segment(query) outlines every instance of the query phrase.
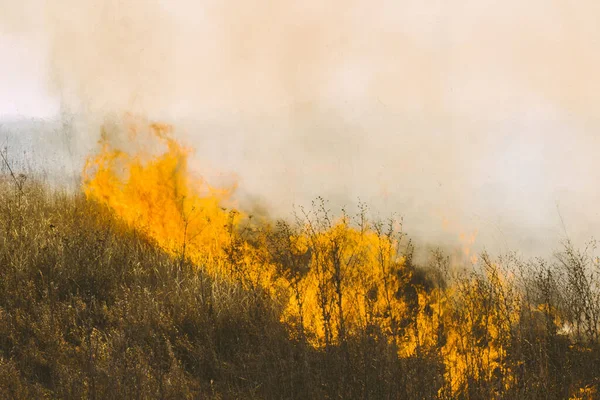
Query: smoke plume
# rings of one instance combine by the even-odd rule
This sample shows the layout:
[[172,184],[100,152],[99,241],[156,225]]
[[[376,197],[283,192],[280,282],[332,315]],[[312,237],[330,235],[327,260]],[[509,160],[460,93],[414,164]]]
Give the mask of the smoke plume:
[[591,0],[475,1],[305,1],[301,2],[260,0],[214,1],[105,0],[84,2],[73,0],[3,2],[0,31],[34,41],[47,59],[47,91],[60,100],[62,109],[75,114],[76,150],[82,158],[95,147],[101,122],[127,111],[174,123],[182,141],[196,149],[194,169],[215,181],[238,177],[240,202],[259,202],[274,214],[285,215],[294,204],[306,204],[318,194],[330,199],[334,206],[355,203],[358,197],[383,214],[394,211],[404,216],[408,231],[435,242],[449,239],[468,245],[495,250],[520,249],[526,253],[547,252],[566,236],[581,244],[600,228],[598,211],[600,169],[595,153],[600,143],[595,106],[600,102],[599,3]]

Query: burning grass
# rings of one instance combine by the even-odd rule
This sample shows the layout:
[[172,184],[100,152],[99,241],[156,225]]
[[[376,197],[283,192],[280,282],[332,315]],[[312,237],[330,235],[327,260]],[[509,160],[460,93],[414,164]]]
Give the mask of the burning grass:
[[130,119],[125,126],[131,138],[149,134],[164,150],[133,151],[117,146],[106,129],[100,153],[90,159],[86,167],[83,193],[72,195],[52,191],[39,183],[6,178],[0,199],[0,395],[4,398],[56,397],[61,398],[478,398],[594,398],[600,377],[600,285],[598,263],[591,248],[578,252],[569,243],[553,262],[524,262],[514,257],[493,258],[483,253],[478,264],[456,271],[442,252],[436,250],[425,264],[416,265],[413,246],[397,220],[373,221],[364,205],[356,215],[334,215],[320,198],[288,221],[256,221],[241,210],[224,207],[232,191],[213,188],[187,171],[188,150],[175,141],[168,126]]

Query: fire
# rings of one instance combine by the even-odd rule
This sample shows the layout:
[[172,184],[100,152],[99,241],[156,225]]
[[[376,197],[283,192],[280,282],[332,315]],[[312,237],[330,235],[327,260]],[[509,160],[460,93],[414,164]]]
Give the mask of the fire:
[[466,233],[460,233],[459,237],[462,244],[462,248],[464,256],[473,264],[477,264],[478,260],[478,255],[472,252],[472,248],[475,243],[477,235],[477,231],[474,231],[468,234]]
[[[167,252],[210,273],[260,290],[282,305],[281,320],[290,327],[290,334],[319,348],[337,344],[362,332],[387,341],[396,346],[400,357],[409,357],[434,351],[440,354],[446,368],[445,377],[453,390],[458,390],[470,375],[489,377],[498,369],[505,354],[503,343],[496,341],[499,329],[508,329],[506,315],[497,315],[490,309],[491,320],[484,323],[475,315],[481,307],[475,289],[488,290],[479,282],[467,282],[448,288],[423,281],[416,272],[411,260],[410,245],[404,241],[399,221],[390,220],[388,224],[369,221],[362,212],[357,219],[346,214],[333,219],[322,202],[301,214],[296,223],[262,221],[257,223],[242,211],[224,207],[225,202],[231,198],[234,188],[214,188],[200,177],[193,177],[188,168],[188,159],[193,152],[175,140],[171,126],[127,115],[123,129],[105,126],[102,132],[99,153],[88,159],[84,171],[84,190],[87,197],[110,208],[127,223],[144,233]],[[469,250],[476,238],[476,233],[460,235],[466,257],[476,260]],[[480,349],[480,354],[467,354],[464,349],[467,341],[485,340],[486,347],[477,342],[472,347]],[[132,149],[114,139],[127,132],[128,139],[142,144]],[[503,292],[491,292],[506,304],[513,300]],[[488,278],[502,287],[505,281],[497,273]],[[506,383],[510,383],[510,372],[502,370]],[[458,298],[466,307],[454,308]],[[471,369],[474,364],[479,368],[475,373]]]
[[129,151],[115,146],[111,139],[112,132],[107,127],[103,128],[100,142],[101,152],[86,162],[84,173],[84,191],[88,197],[108,206],[127,223],[138,228],[154,240],[164,249],[172,254],[189,258],[201,265],[211,265],[210,261],[220,257],[230,238],[229,232],[232,224],[230,213],[220,205],[231,194],[231,190],[213,188],[201,179],[193,179],[188,170],[188,158],[192,151],[180,145],[172,136],[172,126],[157,123],[147,124],[128,115],[126,125],[130,139],[154,140],[167,149],[161,154],[153,157],[150,151]]

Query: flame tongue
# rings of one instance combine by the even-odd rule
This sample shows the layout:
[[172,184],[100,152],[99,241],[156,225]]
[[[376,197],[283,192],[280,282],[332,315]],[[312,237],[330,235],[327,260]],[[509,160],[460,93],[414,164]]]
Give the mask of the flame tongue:
[[114,132],[104,127],[101,139],[101,150],[99,154],[87,160],[84,172],[84,189],[86,196],[108,206],[126,222],[142,230],[163,248],[174,254],[179,254],[185,246],[187,255],[197,262],[216,257],[228,240],[228,213],[219,205],[229,196],[229,191],[215,189],[201,179],[191,179],[187,163],[191,150],[183,147],[173,138],[171,125],[155,123],[148,124],[141,120],[128,117],[125,126],[130,138],[143,142],[157,142],[164,151],[156,156],[150,149],[130,151],[115,144]]
[[[281,319],[291,327],[301,327],[302,336],[317,348],[375,327],[374,333],[395,342],[400,356],[409,357],[426,349],[437,349],[447,369],[446,376],[453,390],[457,390],[469,374],[468,360],[460,349],[470,332],[477,331],[485,338],[496,338],[498,329],[507,329],[504,322],[497,316],[498,328],[479,327],[476,320],[455,323],[452,316],[463,308],[452,309],[453,300],[462,299],[466,310],[475,310],[480,304],[471,300],[483,281],[447,289],[436,287],[426,288],[399,247],[398,228],[391,222],[389,232],[382,226],[363,219],[358,228],[345,216],[337,220],[330,219],[324,204],[313,215],[305,214],[307,227],[299,225],[266,238],[253,237],[252,245],[237,229],[241,214],[235,210],[229,211],[221,206],[232,191],[215,189],[201,179],[193,179],[188,170],[189,149],[183,147],[173,138],[171,126],[128,117],[123,128],[129,133],[128,143],[119,144],[116,139],[124,136],[104,128],[100,153],[87,161],[84,171],[84,189],[87,197],[108,206],[127,223],[143,231],[161,247],[172,254],[200,265],[209,273],[264,289],[266,293],[284,302]],[[488,360],[481,373],[489,377],[506,355],[499,340],[486,344],[481,357]],[[487,271],[495,272],[487,279],[501,289],[505,283],[491,263]],[[461,237],[467,257],[475,239],[474,235]],[[157,142],[162,151],[157,154],[148,142]],[[134,150],[127,150],[134,143]],[[509,301],[502,298],[502,305]]]

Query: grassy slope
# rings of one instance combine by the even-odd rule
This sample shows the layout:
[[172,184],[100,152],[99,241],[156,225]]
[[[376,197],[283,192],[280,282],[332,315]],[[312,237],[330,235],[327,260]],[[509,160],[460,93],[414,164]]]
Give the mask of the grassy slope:
[[268,305],[257,295],[244,292],[233,286],[211,280],[192,267],[175,262],[141,236],[119,224],[108,213],[81,197],[50,196],[37,186],[27,186],[24,195],[15,194],[11,188],[4,186],[4,195],[0,202],[0,398],[29,398],[50,395],[63,398],[139,398],[156,397],[175,398],[222,393],[237,396],[265,395],[264,386],[269,386],[269,395],[288,397],[293,389],[296,344],[287,341],[285,332]]
[[[71,196],[52,193],[36,183],[24,185],[23,193],[7,182],[0,184],[0,398],[335,398],[434,398],[443,384],[443,367],[435,353],[399,359],[391,345],[368,336],[349,339],[340,346],[321,351],[290,339],[285,327],[279,321],[279,307],[259,292],[249,292],[233,284],[211,279],[196,267],[170,258],[143,236],[114,219],[109,211],[88,201],[81,195]],[[586,349],[583,357],[570,349],[564,339],[542,339],[534,330],[522,333],[511,348],[519,351],[519,365],[523,365],[523,387],[518,387],[518,398],[562,398],[569,384],[580,378],[587,382],[597,382],[600,351]],[[474,383],[470,398],[486,398],[492,389]],[[515,398],[516,392],[504,394],[504,398]],[[526,329],[525,323],[514,329]]]

